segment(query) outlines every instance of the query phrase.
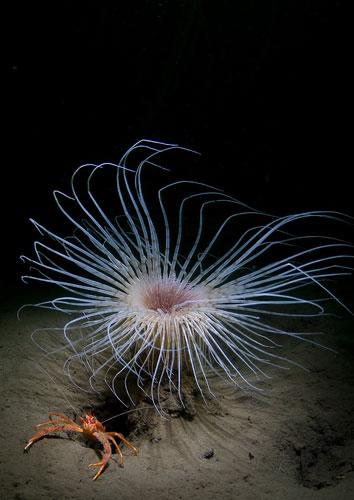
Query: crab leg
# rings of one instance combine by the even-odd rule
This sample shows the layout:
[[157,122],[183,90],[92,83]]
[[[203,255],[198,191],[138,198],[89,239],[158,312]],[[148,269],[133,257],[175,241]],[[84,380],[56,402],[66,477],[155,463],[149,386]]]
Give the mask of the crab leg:
[[124,459],[120,447],[117,443],[113,436],[108,435],[107,438],[108,436],[109,442],[110,440],[115,447],[119,455],[120,461],[120,465],[123,466]]
[[[68,424],[64,423],[66,424],[59,424],[53,425],[52,423],[51,427],[45,428],[40,430],[31,437],[24,449],[25,451],[35,442],[39,440],[43,437],[53,432],[65,431],[70,430],[82,433],[83,431],[80,427],[75,424]],[[44,424],[40,424],[38,425],[42,425]]]
[[115,446],[119,454],[120,452],[120,456],[121,454],[120,448],[113,436],[115,436],[117,437],[129,447],[133,450],[136,455],[138,454],[138,452],[137,448],[130,443],[121,433],[115,432],[107,432],[106,434],[111,437],[111,439]]
[[102,473],[107,463],[111,457],[111,446],[109,440],[104,433],[100,432],[94,432],[93,434],[98,441],[102,444],[104,452],[103,453],[102,459],[98,462],[97,463],[89,464],[89,467],[100,466],[100,468],[96,474],[93,478],[93,480],[96,480]]
[[55,412],[51,412],[50,414],[49,412],[49,417],[51,421],[56,421],[52,419],[52,415],[53,416],[59,417],[59,420],[63,420],[65,422],[71,424],[75,424],[76,426],[75,422],[64,414]]
[[[65,415],[61,413],[52,412],[50,413],[49,414],[49,420],[45,422],[36,425],[36,427],[40,427],[41,426],[50,424],[50,425],[62,423],[60,424],[66,424],[77,425],[74,421]],[[54,416],[59,417],[56,419],[51,418]]]

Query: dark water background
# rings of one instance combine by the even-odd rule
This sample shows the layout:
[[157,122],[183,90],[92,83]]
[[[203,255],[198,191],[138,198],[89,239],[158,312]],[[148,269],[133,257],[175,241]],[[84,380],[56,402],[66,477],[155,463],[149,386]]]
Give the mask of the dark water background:
[[[204,153],[200,161],[178,165],[176,176],[202,180],[224,188],[231,194],[254,206],[278,213],[326,208],[352,212],[351,156],[347,112],[350,90],[349,26],[344,2],[315,1],[303,3],[296,1],[146,1],[101,3],[94,2],[12,6],[4,13],[6,54],[6,73],[3,97],[5,108],[5,136],[1,179],[2,277],[5,283],[17,284],[23,269],[18,260],[21,253],[30,254],[35,232],[27,218],[33,217],[50,226],[52,222],[61,229],[51,192],[57,188],[68,191],[70,177],[76,166],[86,162],[116,161],[127,147],[142,137],[180,143]],[[71,232],[66,224],[62,233]],[[147,181],[153,187],[154,177]]]

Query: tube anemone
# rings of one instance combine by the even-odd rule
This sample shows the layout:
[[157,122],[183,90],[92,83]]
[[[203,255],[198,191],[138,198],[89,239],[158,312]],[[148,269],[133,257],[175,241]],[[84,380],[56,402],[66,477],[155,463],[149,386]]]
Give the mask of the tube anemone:
[[[55,190],[54,197],[58,208],[74,228],[74,235],[66,239],[31,220],[44,240],[34,243],[35,258],[22,257],[31,264],[31,274],[22,278],[57,285],[66,291],[64,296],[35,305],[72,314],[62,331],[72,353],[66,364],[69,373],[73,360],[81,360],[90,371],[91,383],[99,373],[115,372],[110,386],[118,398],[123,397],[115,389],[115,381],[133,375],[139,387],[147,391],[157,409],[161,411],[160,388],[166,385],[182,399],[184,375],[192,376],[201,394],[212,393],[210,374],[220,375],[236,386],[254,387],[255,375],[268,375],[263,371],[266,365],[281,366],[293,362],[282,357],[277,350],[280,338],[286,336],[316,343],[304,333],[286,330],[273,323],[274,316],[323,315],[325,300],[334,299],[344,306],[328,287],[328,280],[350,274],[351,245],[333,237],[298,232],[299,227],[307,230],[311,223],[351,222],[347,216],[334,212],[314,211],[278,217],[257,211],[207,184],[191,181],[172,182],[158,189],[154,195],[155,209],[147,203],[142,174],[148,171],[151,177],[164,167],[159,164],[161,157],[176,151],[191,151],[173,144],[142,140],[133,145],[123,156],[118,164],[82,165],[72,175],[70,196]],[[102,176],[108,187],[114,186],[114,198],[106,200],[105,209],[94,192]],[[309,285],[314,285],[328,297],[308,299],[303,291]],[[215,223],[219,206],[224,219]],[[296,306],[306,307],[305,311],[297,312]]]

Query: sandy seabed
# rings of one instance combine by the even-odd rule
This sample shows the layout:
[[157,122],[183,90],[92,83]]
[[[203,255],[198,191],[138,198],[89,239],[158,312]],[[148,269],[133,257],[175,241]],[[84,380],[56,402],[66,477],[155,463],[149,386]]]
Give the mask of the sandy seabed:
[[327,333],[321,341],[336,349],[336,353],[304,343],[286,343],[283,349],[285,355],[301,362],[309,371],[294,367],[289,370],[270,370],[271,378],[260,382],[261,393],[249,393],[231,389],[221,382],[217,387],[218,401],[211,401],[207,408],[195,397],[195,415],[176,413],[169,419],[158,418],[150,409],[142,410],[128,420],[118,419],[111,421],[111,430],[128,432],[128,438],[140,449],[137,457],[124,447],[125,467],[120,467],[116,454],[98,481],[91,481],[96,469],[89,468],[88,464],[97,461],[97,451],[78,435],[62,433],[35,443],[27,453],[22,452],[26,443],[33,434],[35,425],[46,420],[50,411],[63,412],[73,418],[73,407],[83,415],[88,407],[99,410],[103,403],[101,399],[75,389],[62,371],[62,360],[59,355],[46,358],[30,339],[31,334],[36,328],[59,327],[66,321],[62,316],[40,309],[26,309],[18,322],[16,308],[23,303],[35,301],[30,297],[14,296],[13,301],[2,302],[0,350],[1,362],[0,499],[128,499],[132,498],[195,499],[354,499],[354,432],[353,353],[354,335],[352,318],[342,310],[340,317],[290,319],[287,326],[293,330],[322,331]]

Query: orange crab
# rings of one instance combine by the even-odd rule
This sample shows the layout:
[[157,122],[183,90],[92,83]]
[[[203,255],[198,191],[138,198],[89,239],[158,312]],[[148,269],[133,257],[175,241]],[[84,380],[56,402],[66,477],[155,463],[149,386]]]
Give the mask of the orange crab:
[[[96,480],[102,473],[112,455],[111,448],[111,443],[115,446],[120,458],[120,464],[123,465],[123,455],[120,448],[115,439],[117,437],[137,454],[138,450],[120,433],[116,432],[106,432],[104,425],[93,415],[87,415],[83,418],[79,417],[82,423],[81,427],[63,413],[49,413],[49,421],[38,424],[36,427],[42,427],[30,439],[24,449],[26,451],[31,445],[45,436],[52,432],[65,431],[72,431],[82,433],[84,436],[101,443],[103,447],[103,453],[102,458],[98,463],[89,464],[90,467],[100,467],[93,480]],[[58,418],[53,419],[53,416]]]

